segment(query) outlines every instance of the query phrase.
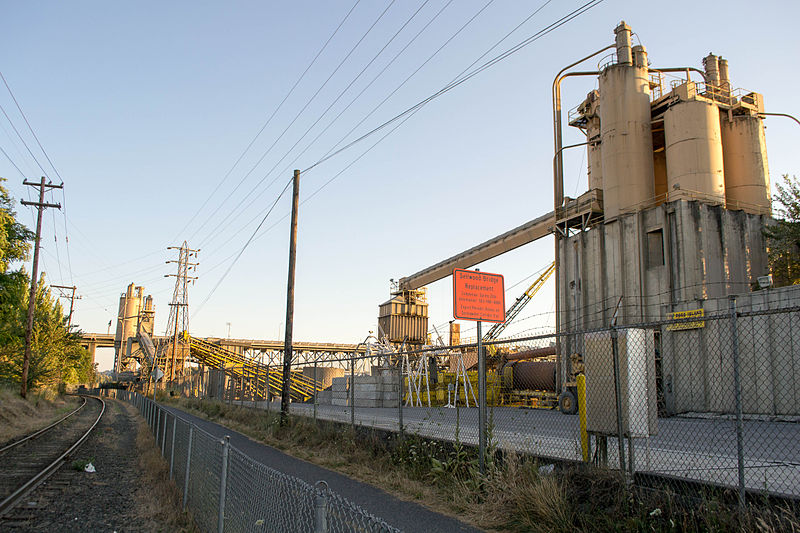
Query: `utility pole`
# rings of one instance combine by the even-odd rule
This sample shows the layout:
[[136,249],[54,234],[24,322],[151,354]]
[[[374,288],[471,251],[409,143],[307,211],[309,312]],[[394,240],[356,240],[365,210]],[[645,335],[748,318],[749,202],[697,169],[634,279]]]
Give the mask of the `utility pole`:
[[188,284],[197,280],[197,276],[190,276],[188,272],[197,268],[199,262],[190,262],[190,258],[196,257],[200,249],[189,249],[186,241],[179,247],[168,247],[167,250],[178,250],[178,260],[165,261],[168,264],[177,263],[177,273],[165,275],[165,277],[176,277],[176,283],[172,302],[170,304],[170,315],[167,325],[167,337],[173,337],[170,365],[165,364],[165,379],[169,381],[177,377],[176,368],[178,336],[180,331],[188,331],[189,324],[188,305]]
[[292,216],[291,215],[289,260],[287,290],[286,321],[284,353],[280,424],[285,426],[288,421],[289,395],[291,373],[293,318],[296,250],[299,197],[299,184],[300,170],[294,170],[293,183]]
[[38,202],[28,202],[21,200],[22,204],[28,206],[34,206],[38,209],[36,233],[32,266],[32,272],[26,328],[25,339],[25,347],[22,373],[20,394],[23,399],[27,394],[27,383],[29,370],[31,351],[31,344],[36,300],[38,269],[38,263],[40,244],[43,213],[44,209],[48,207],[60,209],[60,204],[45,203],[44,198],[46,190],[51,189],[63,189],[63,184],[57,185],[45,182],[45,177],[41,177],[40,183],[30,182],[24,179],[23,184],[25,185],[39,188],[39,198]]
[[[72,319],[74,307],[74,301],[83,298],[80,296],[75,296],[76,286],[71,286],[51,285],[51,288],[59,289],[60,294],[59,296],[70,300],[70,308],[68,318],[68,331],[72,330],[71,329],[72,323]],[[67,295],[64,291],[68,291],[66,290],[71,290],[71,295]]]

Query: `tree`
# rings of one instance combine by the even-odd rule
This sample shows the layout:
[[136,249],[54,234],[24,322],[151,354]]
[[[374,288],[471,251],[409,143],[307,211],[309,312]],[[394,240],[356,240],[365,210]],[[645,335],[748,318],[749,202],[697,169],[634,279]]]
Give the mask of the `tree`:
[[775,223],[765,228],[764,232],[767,240],[770,268],[773,275],[773,282],[777,286],[800,284],[800,184],[795,176],[790,179],[788,174],[782,176],[783,183],[776,183],[777,192],[773,200],[778,207],[774,210]]
[[[21,269],[11,270],[11,264],[17,261],[24,261],[28,256],[33,233],[16,220],[16,214],[12,208],[13,202],[0,179],[0,381],[20,383],[22,371],[26,317],[30,287],[30,277]],[[93,370],[88,352],[80,344],[80,333],[68,331],[67,320],[60,303],[51,293],[43,273],[37,288],[31,359],[28,380],[28,388],[86,381],[91,379]]]
[[23,261],[27,259],[30,251],[30,242],[35,235],[16,220],[16,213],[13,209],[13,201],[8,192],[2,185],[5,179],[0,177],[0,275],[5,274],[8,270],[11,263],[15,261]]

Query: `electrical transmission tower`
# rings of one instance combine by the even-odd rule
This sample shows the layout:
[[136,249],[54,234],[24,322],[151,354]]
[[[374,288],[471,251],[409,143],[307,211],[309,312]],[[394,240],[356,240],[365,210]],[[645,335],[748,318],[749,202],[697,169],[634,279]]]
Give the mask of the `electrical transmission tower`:
[[191,260],[196,258],[200,250],[190,249],[186,241],[179,247],[168,247],[168,250],[178,250],[178,259],[166,262],[177,264],[177,272],[173,274],[168,274],[164,277],[176,277],[176,282],[172,300],[170,304],[170,314],[165,335],[167,339],[171,339],[171,346],[166,346],[158,365],[163,369],[166,381],[174,381],[184,374],[186,358],[188,358],[187,349],[182,343],[179,347],[178,339],[181,332],[189,330],[188,296],[188,285],[196,280],[198,276],[193,276],[199,263]]

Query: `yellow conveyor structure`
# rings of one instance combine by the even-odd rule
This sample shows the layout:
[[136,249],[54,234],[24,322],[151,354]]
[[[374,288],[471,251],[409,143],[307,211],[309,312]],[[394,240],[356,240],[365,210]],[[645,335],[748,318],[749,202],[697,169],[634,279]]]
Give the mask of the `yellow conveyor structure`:
[[[201,364],[224,372],[236,380],[243,379],[244,386],[253,394],[258,391],[258,395],[263,395],[268,387],[272,396],[280,396],[282,391],[282,368],[269,369],[259,362],[247,358],[242,355],[190,335],[184,331],[181,336],[183,342],[189,346],[191,355]],[[292,371],[291,376],[289,397],[294,401],[307,401],[313,398],[315,391],[320,391],[324,388],[322,383],[303,375],[300,371]]]

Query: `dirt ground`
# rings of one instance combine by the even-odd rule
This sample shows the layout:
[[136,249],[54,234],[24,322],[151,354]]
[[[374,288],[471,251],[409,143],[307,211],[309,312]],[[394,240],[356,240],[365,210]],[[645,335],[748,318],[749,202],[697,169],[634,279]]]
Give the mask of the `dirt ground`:
[[[14,523],[2,522],[0,529],[18,531],[36,531],[151,532],[196,531],[191,520],[181,512],[177,492],[168,478],[167,468],[158,454],[152,437],[134,408],[124,403],[106,399],[106,412],[92,436],[83,444],[71,461],[28,497],[28,518],[18,512]],[[84,463],[88,461],[94,465],[96,472],[88,473],[73,467],[73,462]]]

